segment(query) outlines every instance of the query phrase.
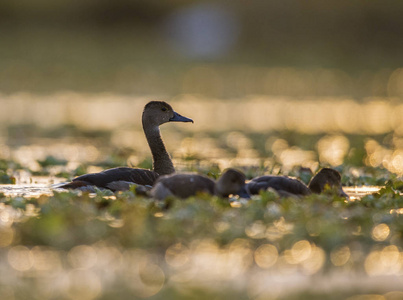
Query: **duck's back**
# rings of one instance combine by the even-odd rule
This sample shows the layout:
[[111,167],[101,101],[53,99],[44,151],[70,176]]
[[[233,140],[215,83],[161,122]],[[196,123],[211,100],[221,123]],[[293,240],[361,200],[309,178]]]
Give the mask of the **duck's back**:
[[203,192],[205,193],[214,194],[215,192],[215,182],[209,178],[201,175],[193,174],[174,174],[170,175],[166,175],[159,177],[154,186],[151,193],[154,197],[158,199],[162,199],[169,195],[171,195],[182,198],[187,198]]
[[307,186],[302,182],[300,180],[284,176],[276,176],[268,175],[266,176],[261,176],[253,179],[247,184],[247,188],[250,194],[258,194],[262,190],[267,190],[268,188],[272,188],[277,191],[283,191],[291,194],[298,195],[308,195],[312,193]]
[[110,182],[119,181],[133,182],[139,185],[153,185],[158,177],[158,173],[150,170],[137,168],[121,167],[109,169],[98,173],[87,174],[74,178],[70,184],[65,188],[72,188],[87,185],[94,185],[98,187],[107,188],[107,186]]

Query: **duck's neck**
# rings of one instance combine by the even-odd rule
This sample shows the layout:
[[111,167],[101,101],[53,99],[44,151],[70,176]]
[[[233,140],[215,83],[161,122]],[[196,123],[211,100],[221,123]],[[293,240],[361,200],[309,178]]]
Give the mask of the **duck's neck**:
[[161,175],[174,173],[175,171],[173,164],[169,155],[162,140],[159,128],[158,126],[152,127],[144,126],[144,123],[143,127],[148,144],[152,153],[153,161],[153,167],[154,171]]

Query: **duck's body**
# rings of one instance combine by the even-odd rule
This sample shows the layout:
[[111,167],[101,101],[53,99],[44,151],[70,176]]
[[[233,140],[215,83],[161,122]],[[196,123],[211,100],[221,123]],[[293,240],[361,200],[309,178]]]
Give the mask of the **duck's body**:
[[265,176],[261,176],[253,179],[247,183],[247,189],[248,193],[252,195],[257,194],[262,190],[267,190],[269,187],[279,192],[286,192],[291,194],[296,195],[302,196],[311,194],[310,190],[304,183],[297,179],[284,176],[267,175]]
[[327,188],[333,189],[338,195],[344,197],[348,198],[348,196],[343,190],[341,181],[341,177],[340,173],[336,170],[329,168],[322,168],[310,181],[308,186],[310,190],[314,193],[318,194],[323,192]]
[[223,173],[219,180],[215,181],[205,176],[196,174],[172,174],[159,177],[156,182],[150,193],[152,197],[157,199],[162,200],[170,196],[178,197],[184,199],[195,195],[198,193],[205,193],[222,197],[228,197],[228,195],[238,193],[245,184],[245,178],[244,174],[234,169],[229,169]]
[[119,181],[135,183],[139,185],[153,185],[159,174],[153,171],[145,169],[137,168],[122,167],[118,167],[95,173],[87,174],[74,178],[71,182],[64,185],[63,188],[77,188],[89,185],[93,185],[102,188],[106,188],[114,190],[116,189],[110,187],[112,182],[121,182]]
[[103,188],[114,189],[110,186],[121,186],[117,183],[120,181],[126,182],[125,187],[129,183],[133,183],[141,185],[153,185],[160,175],[170,174],[175,172],[175,168],[162,140],[159,128],[160,125],[169,122],[194,122],[190,119],[182,116],[174,111],[168,103],[161,101],[151,101],[145,107],[142,116],[142,121],[143,129],[153,157],[153,170],[142,169],[138,168],[120,167],[106,170],[98,173],[86,174],[75,178],[70,182],[58,187],[65,188],[79,188],[85,186],[91,185]]
[[330,168],[323,168],[312,178],[308,186],[307,186],[300,180],[284,176],[277,176],[273,175],[256,177],[246,184],[245,189],[250,195],[259,194],[260,191],[271,188],[277,191],[282,196],[294,196],[299,197],[315,193],[322,193],[327,187],[336,191],[339,196],[348,198],[348,195],[343,191],[341,183],[341,177],[338,171]]

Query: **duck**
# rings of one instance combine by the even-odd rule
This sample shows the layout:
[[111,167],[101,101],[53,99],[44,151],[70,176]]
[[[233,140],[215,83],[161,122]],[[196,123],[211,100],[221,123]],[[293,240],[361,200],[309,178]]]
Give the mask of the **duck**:
[[243,173],[233,168],[229,168],[223,172],[219,179],[215,181],[206,176],[192,173],[181,173],[166,175],[159,177],[149,193],[151,197],[158,200],[163,200],[171,196],[183,199],[193,196],[199,193],[205,193],[225,198],[232,194],[237,194],[244,187],[246,178]]
[[153,164],[153,170],[138,168],[120,167],[109,169],[96,173],[91,173],[76,177],[70,182],[62,184],[58,188],[72,189],[83,188],[89,186],[94,186],[100,188],[115,190],[124,187],[128,187],[131,183],[146,186],[152,186],[160,175],[166,175],[176,172],[170,156],[167,151],[162,139],[159,126],[166,123],[173,122],[189,122],[193,123],[192,119],[183,116],[178,113],[167,103],[163,101],[150,101],[145,106],[142,115],[142,127],[152,154]]
[[245,190],[242,192],[251,195],[259,194],[260,191],[271,188],[278,192],[281,197],[302,197],[313,193],[318,194],[322,193],[325,189],[330,187],[332,189],[336,192],[338,196],[343,197],[348,199],[349,197],[343,190],[341,182],[341,175],[337,170],[330,168],[322,168],[314,175],[307,186],[300,180],[286,176],[267,175],[254,178],[245,185]]

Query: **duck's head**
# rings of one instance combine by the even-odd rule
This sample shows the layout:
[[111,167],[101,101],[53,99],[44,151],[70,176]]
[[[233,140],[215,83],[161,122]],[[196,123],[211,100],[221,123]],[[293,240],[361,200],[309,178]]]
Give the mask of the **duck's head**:
[[142,119],[144,125],[152,126],[152,127],[161,125],[168,122],[193,122],[193,120],[189,118],[182,116],[174,111],[172,107],[167,103],[163,101],[152,101],[148,103],[144,107]]
[[244,174],[241,172],[237,170],[231,168],[224,171],[224,172],[219,179],[216,184],[216,188],[217,192],[220,196],[227,197],[231,194],[237,194],[244,187],[246,178]]
[[341,177],[340,173],[336,170],[329,168],[323,168],[312,178],[309,185],[310,190],[314,193],[319,193],[323,192],[327,187],[333,190],[341,197],[349,198],[349,196],[343,191],[341,181]]

